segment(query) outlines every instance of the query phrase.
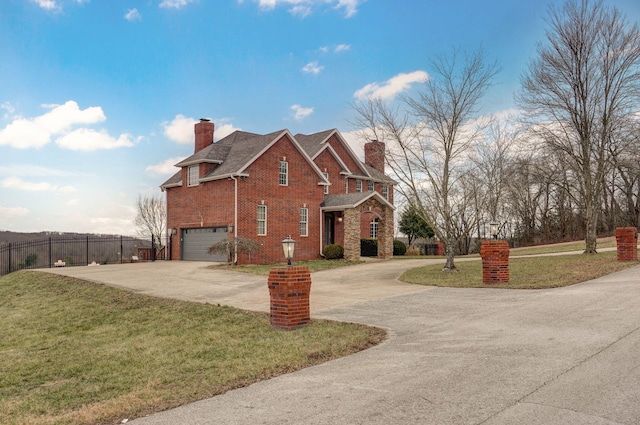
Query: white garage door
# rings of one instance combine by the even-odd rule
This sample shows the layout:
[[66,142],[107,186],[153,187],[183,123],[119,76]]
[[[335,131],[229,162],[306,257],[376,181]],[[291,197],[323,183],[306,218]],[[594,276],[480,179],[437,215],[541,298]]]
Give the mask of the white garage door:
[[206,227],[204,228],[183,229],[181,237],[181,249],[182,253],[181,257],[183,260],[200,261],[226,262],[227,258],[225,254],[221,255],[218,254],[212,255],[208,253],[208,249],[217,242],[227,237],[227,227]]

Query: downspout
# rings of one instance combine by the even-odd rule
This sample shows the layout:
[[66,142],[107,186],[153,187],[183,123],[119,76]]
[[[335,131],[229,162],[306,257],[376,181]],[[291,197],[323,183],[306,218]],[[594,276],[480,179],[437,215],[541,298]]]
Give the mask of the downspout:
[[236,241],[236,246],[234,250],[234,260],[233,264],[237,264],[238,259],[237,248],[238,226],[238,181],[236,177],[230,175],[230,177],[234,182],[234,237]]
[[320,215],[319,213],[320,219],[319,217],[320,222],[320,226],[319,227],[320,231],[319,244],[320,256],[324,258],[323,250],[323,246],[324,232],[323,228],[324,218],[324,212],[321,208],[320,211]]

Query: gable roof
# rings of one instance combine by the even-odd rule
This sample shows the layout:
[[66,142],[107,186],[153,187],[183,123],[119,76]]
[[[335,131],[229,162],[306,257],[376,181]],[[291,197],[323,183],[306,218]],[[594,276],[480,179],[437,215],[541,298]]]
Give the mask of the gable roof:
[[[301,134],[293,135],[286,129],[263,135],[241,131],[236,131],[216,142],[211,144],[176,164],[176,168],[205,163],[220,164],[199,180],[203,182],[235,176],[247,176],[246,169],[268,149],[285,135],[303,156],[319,177],[319,184],[324,185],[330,184],[313,160],[324,151],[329,152],[343,169],[343,173],[353,177],[357,177],[395,184],[396,182],[384,174],[363,163],[356,155],[336,128],[307,135]],[[359,167],[359,170],[350,170],[328,141],[335,134],[338,140]],[[179,171],[159,187],[163,189],[182,186],[182,172]]]
[[[241,131],[236,131],[215,143],[211,144],[175,165],[178,167],[182,167],[204,163],[220,164],[199,180],[202,182],[221,179],[233,176],[247,176],[246,169],[270,147],[283,137],[287,137],[319,176],[319,184],[329,184],[319,169],[287,129],[263,135]],[[161,189],[180,186],[182,182],[181,172],[178,172],[163,184],[161,185]]]
[[[356,176],[371,177],[364,166],[365,165],[357,156],[343,137],[336,128],[309,135],[297,134],[296,139],[302,140],[301,144],[313,160],[326,149],[331,149],[334,155],[338,156],[328,142],[328,140],[335,134],[337,138],[349,155],[359,167],[362,174],[357,174],[345,167],[345,171]],[[345,163],[340,159],[341,164]]]
[[376,191],[369,191],[367,192],[361,192],[345,194],[331,195],[326,195],[324,201],[321,205],[321,210],[328,211],[339,211],[351,208],[356,208],[363,203],[372,198],[374,198],[383,204],[386,205],[395,210],[395,208],[392,204]]

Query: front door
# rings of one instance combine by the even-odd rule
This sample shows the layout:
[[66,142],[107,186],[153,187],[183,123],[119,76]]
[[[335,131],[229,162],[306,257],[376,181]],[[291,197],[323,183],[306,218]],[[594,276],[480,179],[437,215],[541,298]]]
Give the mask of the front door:
[[325,214],[324,229],[324,245],[334,244],[334,218],[333,214]]

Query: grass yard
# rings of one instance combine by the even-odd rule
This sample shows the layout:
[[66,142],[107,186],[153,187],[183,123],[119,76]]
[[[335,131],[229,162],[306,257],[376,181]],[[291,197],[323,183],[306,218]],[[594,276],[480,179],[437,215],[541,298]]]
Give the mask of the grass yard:
[[582,282],[596,278],[640,264],[636,261],[630,262],[616,262],[616,252],[606,252],[593,255],[569,255],[542,257],[512,258],[509,261],[510,280],[508,284],[493,285],[487,285],[482,282],[482,260],[464,261],[456,261],[458,272],[443,272],[441,264],[410,269],[401,275],[400,280],[411,283],[433,286],[468,288],[498,288],[521,289],[539,289],[566,286]]
[[[319,271],[332,269],[340,267],[344,267],[363,263],[363,261],[330,260],[319,259],[321,260],[301,261],[294,261],[293,266],[308,266],[311,273]],[[252,274],[268,276],[271,268],[280,266],[285,268],[286,262],[281,264],[259,265],[244,265],[234,266],[220,265],[210,266],[216,268],[223,267],[227,270],[248,273]]]
[[309,326],[293,331],[279,331],[271,328],[267,314],[249,312],[228,307],[149,297],[114,288],[51,274],[23,271],[0,277],[0,423],[6,425],[55,424],[116,424],[126,419],[142,416],[208,397],[264,379],[303,368],[365,349],[385,339],[385,331],[360,325],[314,320]]

